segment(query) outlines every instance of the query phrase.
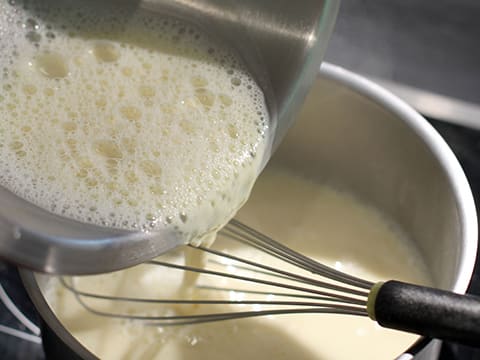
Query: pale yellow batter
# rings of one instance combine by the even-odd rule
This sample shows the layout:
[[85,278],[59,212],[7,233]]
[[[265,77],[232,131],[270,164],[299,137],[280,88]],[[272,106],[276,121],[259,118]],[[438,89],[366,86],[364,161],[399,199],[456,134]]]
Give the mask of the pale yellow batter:
[[[88,313],[81,308],[70,293],[53,282],[47,294],[55,312],[66,327],[88,348],[103,359],[268,359],[389,359],[399,354],[415,340],[416,336],[383,329],[367,318],[358,318],[349,316],[316,314],[272,316],[191,326],[162,328],[148,327],[119,320],[107,320]],[[351,274],[375,281],[382,279],[395,278],[428,284],[429,278],[426,269],[416,250],[396,227],[374,209],[360,203],[349,195],[299,177],[282,168],[268,167],[258,180],[251,197],[237,218],[295,249],[324,263]],[[126,296],[141,296],[163,298],[178,298],[182,283],[183,273],[154,266],[143,265],[122,272],[92,277],[76,278],[76,284],[80,289]],[[204,306],[151,306],[99,303],[94,301],[93,306],[105,310],[117,310],[140,314],[184,314],[207,311]],[[219,237],[213,248],[230,250],[233,254],[266,264],[272,264],[283,269],[290,268],[250,249],[230,243]],[[227,293],[195,289],[191,295],[195,298],[219,298],[240,299],[247,296],[240,291]],[[198,283],[227,287],[238,287],[237,282],[200,276]],[[231,264],[229,271],[239,274],[252,275]],[[234,311],[236,307],[218,306],[217,311]],[[256,305],[242,307],[241,310],[266,308]],[[183,263],[182,256],[177,256],[176,261]]]

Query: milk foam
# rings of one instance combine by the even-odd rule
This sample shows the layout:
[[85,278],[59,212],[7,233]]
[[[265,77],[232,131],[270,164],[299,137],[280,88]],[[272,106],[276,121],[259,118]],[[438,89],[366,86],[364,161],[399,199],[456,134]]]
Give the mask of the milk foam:
[[147,230],[165,227],[176,227],[187,233],[190,239],[221,225],[229,219],[245,200],[260,169],[268,141],[268,115],[262,91],[235,55],[196,27],[175,19],[143,12],[105,11],[78,5],[65,2],[16,3],[0,5],[0,10],[15,30],[8,30],[14,44],[2,44],[0,64],[3,69],[0,92],[0,183],[20,196],[52,212],[82,221],[106,226]]

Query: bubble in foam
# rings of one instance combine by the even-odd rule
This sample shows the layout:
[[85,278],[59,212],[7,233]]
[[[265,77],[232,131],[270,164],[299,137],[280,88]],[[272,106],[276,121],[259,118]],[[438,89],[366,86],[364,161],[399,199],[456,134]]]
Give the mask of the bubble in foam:
[[[261,159],[268,142],[261,136],[267,132],[267,112],[262,92],[247,71],[230,51],[193,26],[174,19],[154,17],[147,14],[128,14],[121,11],[98,13],[86,7],[81,9],[81,17],[74,11],[60,6],[54,9],[46,3],[36,5],[41,16],[34,18],[30,12],[15,6],[24,16],[15,35],[17,56],[1,54],[0,63],[4,72],[12,76],[12,81],[2,80],[0,92],[1,105],[0,146],[0,174],[14,174],[0,178],[2,184],[23,197],[53,212],[79,220],[107,226],[149,230],[165,227],[178,228],[185,234],[200,234],[228,219],[245,200],[261,164]],[[33,41],[26,35],[32,31],[40,36]]]
[[100,41],[94,44],[92,51],[98,61],[103,62],[113,62],[118,60],[120,56],[120,51],[116,45],[110,42]]
[[65,59],[61,54],[53,52],[46,52],[38,55],[35,60],[35,65],[39,72],[43,75],[50,78],[62,78],[67,76],[69,71],[68,69],[68,65]]

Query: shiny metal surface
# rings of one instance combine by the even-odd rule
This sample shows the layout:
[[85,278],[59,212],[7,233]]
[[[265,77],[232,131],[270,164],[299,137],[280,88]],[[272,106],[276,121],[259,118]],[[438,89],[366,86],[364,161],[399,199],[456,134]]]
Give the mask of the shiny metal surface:
[[[299,4],[285,0],[253,1],[183,0],[155,0],[135,1],[104,2],[84,1],[84,6],[102,6],[101,11],[108,11],[108,6],[126,6],[130,14],[136,11],[151,11],[169,13],[196,23],[231,44],[244,60],[264,90],[272,117],[272,128],[274,132],[273,147],[278,144],[292,122],[294,115],[303,101],[305,95],[314,79],[332,29],[338,7],[338,0],[304,0]],[[85,224],[53,215],[17,197],[4,188],[0,188],[0,256],[19,265],[44,272],[68,274],[82,274],[106,272],[133,265],[145,261],[178,245],[183,239],[172,231],[141,233],[114,230]],[[48,0],[54,3],[61,0]]]
[[455,98],[434,93],[435,92],[427,91],[421,89],[373,77],[369,77],[374,81],[380,84],[388,89],[408,103],[423,115],[437,120],[444,121],[478,130],[480,130],[480,104],[461,100]]
[[[440,135],[424,118],[396,96],[373,82],[339,67],[324,63],[321,73],[324,80],[318,81],[309,96],[315,98],[322,96],[323,101],[311,108],[309,98],[297,121],[301,123],[303,118],[312,112],[318,114],[316,118],[325,131],[304,127],[294,127],[285,142],[294,141],[297,129],[302,129],[301,145],[294,150],[300,152],[314,142],[316,147],[314,156],[313,162],[321,161],[322,167],[312,167],[312,171],[321,171],[320,178],[342,184],[391,216],[401,225],[418,245],[430,269],[436,286],[464,293],[467,288],[473,271],[477,249],[477,217],[471,189],[463,171],[454,154]],[[343,85],[330,89],[337,81]],[[293,152],[289,150],[289,157],[293,163]],[[323,154],[336,155],[328,159]],[[308,138],[315,136],[315,141]]]
[[277,146],[292,123],[295,115],[302,104],[305,96],[314,80],[331,34],[340,2],[339,0],[304,0],[297,2],[286,0],[246,0],[242,1],[228,0],[144,0],[139,3],[141,7],[149,10],[167,12],[194,22],[227,40],[237,51],[252,72],[266,94],[270,114],[277,123],[273,148]]
[[[425,259],[436,286],[464,293],[472,274],[477,245],[477,217],[470,188],[459,164],[448,146],[428,122],[405,103],[384,89],[364,78],[338,67],[324,64],[299,117],[272,160],[283,164],[291,169],[300,171],[309,177],[347,190],[386,213],[400,224],[418,247]],[[46,276],[23,270],[22,275],[25,286],[42,317],[66,347],[83,358],[94,358],[60,323],[48,306],[41,292]],[[437,358],[440,342],[434,341],[416,355],[403,354],[401,359],[432,360]],[[299,164],[298,157],[306,159],[312,165],[307,169]]]

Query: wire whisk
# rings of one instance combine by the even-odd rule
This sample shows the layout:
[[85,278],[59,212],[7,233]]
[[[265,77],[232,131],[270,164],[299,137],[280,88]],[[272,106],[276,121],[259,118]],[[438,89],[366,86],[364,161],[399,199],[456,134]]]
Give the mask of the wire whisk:
[[[149,326],[185,325],[271,315],[296,314],[306,313],[351,315],[369,317],[385,327],[401,330],[476,346],[480,346],[480,299],[473,296],[456,294],[446,291],[395,281],[373,283],[333,269],[289,248],[261,233],[236,220],[232,221],[220,231],[219,236],[232,241],[241,248],[255,249],[274,257],[275,267],[256,260],[254,256],[239,257],[235,250],[227,252],[201,246],[195,247],[188,245],[188,251],[208,256],[205,266],[194,266],[156,259],[145,263],[152,266],[160,266],[200,276],[195,283],[196,289],[207,295],[203,298],[184,296],[180,298],[145,298],[94,293],[77,288],[74,280],[61,277],[60,281],[66,289],[72,292],[80,304],[88,311],[99,316],[137,321]],[[120,311],[116,312],[91,305],[90,300],[131,304],[172,305],[177,307],[186,306],[187,310],[151,316],[147,313],[135,314]],[[203,277],[219,277],[229,282],[225,287],[199,281]],[[218,298],[211,298],[210,294],[227,294]]]

